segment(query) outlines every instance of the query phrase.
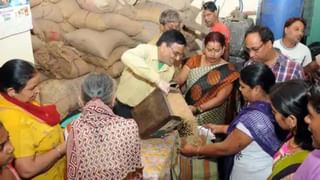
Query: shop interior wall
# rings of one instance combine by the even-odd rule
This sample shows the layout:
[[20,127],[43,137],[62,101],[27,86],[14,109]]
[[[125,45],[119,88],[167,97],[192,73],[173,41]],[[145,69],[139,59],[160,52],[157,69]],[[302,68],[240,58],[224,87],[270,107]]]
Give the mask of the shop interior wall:
[[30,31],[25,32],[14,35],[1,39],[0,40],[0,48],[1,46],[0,55],[0,65],[4,64],[6,61],[14,58],[18,58],[26,60],[32,62],[34,62],[33,52],[32,50],[31,37]]

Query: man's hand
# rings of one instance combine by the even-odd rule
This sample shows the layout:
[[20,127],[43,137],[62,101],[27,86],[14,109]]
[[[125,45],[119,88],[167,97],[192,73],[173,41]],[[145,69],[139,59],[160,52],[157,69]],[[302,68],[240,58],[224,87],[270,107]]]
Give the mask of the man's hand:
[[163,80],[160,79],[156,84],[158,88],[167,94],[168,94],[170,89],[170,85],[169,82],[167,82]]

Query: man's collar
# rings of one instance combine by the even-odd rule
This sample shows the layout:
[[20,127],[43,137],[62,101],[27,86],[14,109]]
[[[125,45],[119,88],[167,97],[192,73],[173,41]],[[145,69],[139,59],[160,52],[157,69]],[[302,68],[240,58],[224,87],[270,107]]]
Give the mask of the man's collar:
[[275,55],[274,59],[271,60],[275,63],[271,64],[270,68],[271,67],[272,67],[276,65],[281,65],[282,63],[282,62],[280,59],[279,61],[281,53],[276,49],[274,47],[273,50],[274,51],[276,55]]
[[170,66],[164,63],[158,59],[154,59],[153,57],[152,61],[157,61],[158,64],[159,62],[164,64],[160,70],[159,69],[159,73],[161,71],[165,71],[169,69],[170,67]]
[[285,54],[279,53],[277,59],[276,64],[281,65],[285,65],[286,60],[288,59],[287,56],[283,55]]

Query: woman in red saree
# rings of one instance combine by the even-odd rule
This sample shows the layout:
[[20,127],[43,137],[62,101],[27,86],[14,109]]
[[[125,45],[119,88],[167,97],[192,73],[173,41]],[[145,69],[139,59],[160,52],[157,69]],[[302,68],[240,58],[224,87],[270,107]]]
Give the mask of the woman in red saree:
[[[204,49],[202,54],[193,56],[188,60],[175,80],[179,85],[180,87],[185,85],[185,99],[191,110],[196,116],[197,120],[200,125],[209,123],[220,124],[225,122],[226,109],[228,97],[230,96],[233,88],[233,82],[239,78],[239,74],[233,65],[226,61],[222,58],[225,48],[225,36],[218,32],[211,32],[205,37],[204,44]],[[205,159],[190,159],[179,155],[174,170],[176,177],[173,179],[217,179],[217,166],[215,158],[211,160]]]
[[183,67],[180,73],[175,80],[181,86],[185,84],[185,98],[193,113],[197,115],[198,123],[200,124],[215,123],[220,123],[224,122],[226,109],[226,101],[233,89],[233,82],[239,78],[239,74],[233,65],[226,61],[222,57],[225,50],[225,36],[218,32],[211,32],[205,37],[204,44],[205,46],[202,54],[191,57]]
[[141,147],[137,123],[132,119],[126,119],[116,115],[111,111],[115,100],[114,94],[115,90],[115,84],[113,79],[109,76],[102,74],[90,74],[83,83],[81,88],[82,92],[81,102],[84,104],[80,117],[72,122],[67,144],[67,169],[68,179],[142,179],[142,165],[140,151]]

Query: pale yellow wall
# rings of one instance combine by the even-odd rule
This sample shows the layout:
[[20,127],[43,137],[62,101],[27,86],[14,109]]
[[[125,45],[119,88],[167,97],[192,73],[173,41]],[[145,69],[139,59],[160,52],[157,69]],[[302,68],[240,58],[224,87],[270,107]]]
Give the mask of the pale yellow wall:
[[32,62],[34,62],[33,52],[32,49],[31,36],[30,31],[26,31],[26,32],[21,33],[2,39],[0,39],[0,48],[1,46],[0,55],[0,66],[6,62],[7,60],[15,58],[23,59]]

